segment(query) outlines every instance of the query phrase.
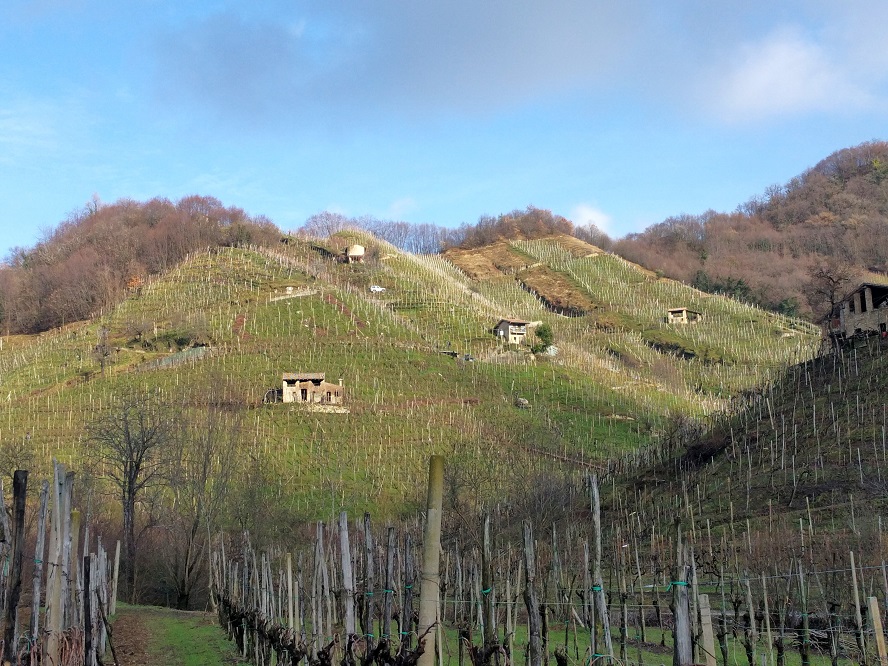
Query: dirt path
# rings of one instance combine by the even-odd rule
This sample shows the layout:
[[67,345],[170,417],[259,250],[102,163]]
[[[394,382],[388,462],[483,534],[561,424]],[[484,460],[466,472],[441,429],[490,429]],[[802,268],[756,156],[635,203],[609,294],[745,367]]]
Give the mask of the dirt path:
[[[157,607],[137,606],[127,606],[118,610],[113,623],[113,642],[120,666],[234,666],[245,663],[240,661],[233,646],[216,624],[215,617],[208,613],[179,611]],[[105,663],[113,663],[110,648],[105,659]]]
[[119,662],[120,666],[130,666],[143,665],[148,663],[147,647],[151,634],[141,616],[141,609],[133,608],[118,611],[113,624],[113,631],[112,640]]

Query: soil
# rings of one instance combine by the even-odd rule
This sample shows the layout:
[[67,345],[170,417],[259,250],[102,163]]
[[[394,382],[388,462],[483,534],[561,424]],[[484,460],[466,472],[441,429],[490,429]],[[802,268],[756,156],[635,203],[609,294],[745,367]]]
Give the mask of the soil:
[[142,616],[142,612],[126,609],[122,609],[117,612],[113,625],[112,641],[120,666],[143,666],[149,663],[147,648],[151,637],[151,633]]

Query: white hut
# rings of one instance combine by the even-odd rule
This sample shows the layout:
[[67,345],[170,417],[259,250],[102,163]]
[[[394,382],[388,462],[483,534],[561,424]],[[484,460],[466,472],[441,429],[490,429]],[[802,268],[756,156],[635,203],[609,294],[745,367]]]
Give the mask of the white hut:
[[357,244],[352,244],[345,251],[347,263],[363,263],[365,252],[364,246]]

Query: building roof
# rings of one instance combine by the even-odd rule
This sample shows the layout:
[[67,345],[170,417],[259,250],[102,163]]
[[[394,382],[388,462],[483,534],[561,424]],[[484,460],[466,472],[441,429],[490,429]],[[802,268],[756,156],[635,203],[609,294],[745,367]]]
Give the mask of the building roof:
[[699,312],[686,307],[678,307],[676,308],[670,308],[666,311],[671,313],[674,312],[678,312],[685,311],[696,314],[702,314]]
[[523,320],[518,319],[504,318],[499,320],[497,326],[504,322],[515,325],[526,325],[531,322]]
[[[842,299],[837,303],[842,303],[850,300],[855,293],[867,287],[883,289],[888,288],[888,277],[885,277],[883,282],[881,276],[871,276],[869,280],[859,283],[853,288],[846,292]],[[828,314],[825,318],[832,316]]]
[[325,381],[325,375],[324,371],[319,373],[283,373],[282,378],[285,381],[318,381],[316,380]]

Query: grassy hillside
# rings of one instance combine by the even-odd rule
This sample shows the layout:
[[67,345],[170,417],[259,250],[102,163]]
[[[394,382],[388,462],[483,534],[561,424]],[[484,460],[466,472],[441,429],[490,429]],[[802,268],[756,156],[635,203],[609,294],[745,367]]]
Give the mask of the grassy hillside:
[[[245,412],[241,483],[282,515],[328,517],[341,508],[391,513],[407,509],[419,495],[416,481],[430,452],[448,455],[450,472],[474,501],[501,493],[539,471],[581,473],[591,464],[647,444],[669,429],[673,415],[698,418],[726,405],[729,397],[778,375],[786,364],[810,358],[819,341],[816,331],[806,324],[702,293],[657,276],[612,255],[579,247],[575,238],[522,241],[495,247],[519,265],[546,269],[552,290],[566,284],[594,305],[583,317],[555,315],[545,304],[558,293],[532,293],[516,271],[495,270],[475,280],[445,257],[408,255],[366,234],[350,231],[325,243],[334,253],[354,241],[367,246],[367,262],[349,265],[334,262],[310,243],[296,240],[276,250],[223,248],[191,255],[174,269],[134,291],[119,306],[93,320],[32,337],[7,336],[0,351],[0,439],[7,465],[22,464],[44,473],[52,455],[76,466],[82,455],[84,426],[126,388],[153,392],[196,413],[210,403]],[[332,414],[262,402],[267,391],[280,385],[281,372],[326,372],[329,381],[344,380],[349,414]],[[504,315],[551,324],[558,353],[534,357],[527,348],[504,348],[489,330]],[[664,323],[665,309],[679,304],[705,313],[705,323],[680,327]],[[526,398],[529,408],[516,408],[516,398]]]

